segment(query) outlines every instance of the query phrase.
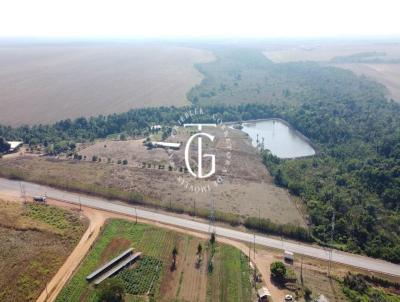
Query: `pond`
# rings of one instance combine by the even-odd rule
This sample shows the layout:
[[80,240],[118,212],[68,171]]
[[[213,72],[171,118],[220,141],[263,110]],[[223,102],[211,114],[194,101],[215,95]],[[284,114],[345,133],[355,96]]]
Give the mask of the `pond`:
[[292,129],[284,122],[276,119],[267,120],[244,123],[242,124],[243,128],[241,130],[248,134],[252,140],[252,143],[255,147],[264,145],[264,149],[269,149],[271,153],[281,158],[292,158],[315,155],[315,151],[306,138],[296,131]]

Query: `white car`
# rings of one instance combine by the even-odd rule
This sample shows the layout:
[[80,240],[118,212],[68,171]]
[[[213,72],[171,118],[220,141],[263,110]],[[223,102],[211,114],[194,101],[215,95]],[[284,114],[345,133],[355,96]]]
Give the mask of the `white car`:
[[294,300],[293,296],[291,295],[286,295],[285,298],[285,302],[293,302]]

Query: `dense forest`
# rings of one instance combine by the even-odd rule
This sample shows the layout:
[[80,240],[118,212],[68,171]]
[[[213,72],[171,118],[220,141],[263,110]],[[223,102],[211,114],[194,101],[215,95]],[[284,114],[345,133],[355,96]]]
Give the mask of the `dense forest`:
[[[266,59],[257,51],[250,49],[238,49],[231,51],[224,49],[215,52],[219,55],[217,61],[201,65],[200,69],[206,77],[203,83],[193,89],[189,94],[193,102],[202,104],[226,102],[228,95],[233,95],[233,103],[237,102],[237,96],[248,89],[253,90],[253,94],[247,94],[246,102],[269,104],[273,116],[286,120],[295,128],[311,139],[319,151],[318,155],[314,157],[294,160],[280,160],[265,150],[263,160],[274,177],[277,185],[288,188],[292,194],[300,196],[307,205],[313,235],[320,241],[343,249],[362,253],[400,263],[400,105],[385,98],[385,87],[364,77],[359,77],[348,71],[331,67],[322,67],[315,63],[306,62],[274,64]],[[257,114],[249,107],[244,119]],[[259,88],[262,84],[260,79],[265,79],[265,88]],[[262,93],[265,89],[272,93]],[[259,113],[264,111],[259,107]]]
[[[265,151],[262,155],[265,164],[273,176],[277,185],[287,188],[293,194],[301,197],[308,208],[311,232],[314,238],[322,243],[333,245],[341,249],[362,253],[400,263],[400,105],[386,99],[384,87],[363,77],[358,77],[348,71],[307,62],[276,64],[266,59],[260,52],[253,49],[228,49],[223,48],[214,50],[218,58],[215,62],[203,64],[197,67],[206,75],[204,81],[189,92],[188,97],[197,106],[203,107],[202,121],[209,121],[215,113],[225,121],[239,121],[251,119],[277,117],[285,120],[312,140],[319,153],[314,157],[291,160],[282,160]],[[146,135],[154,124],[172,125],[178,123],[181,115],[191,108],[160,107],[132,110],[126,113],[61,121],[52,125],[25,126],[17,128],[0,126],[0,136],[10,140],[22,139],[30,145],[42,144],[48,147],[55,153],[68,151],[73,152],[75,143],[122,133],[133,137]]]

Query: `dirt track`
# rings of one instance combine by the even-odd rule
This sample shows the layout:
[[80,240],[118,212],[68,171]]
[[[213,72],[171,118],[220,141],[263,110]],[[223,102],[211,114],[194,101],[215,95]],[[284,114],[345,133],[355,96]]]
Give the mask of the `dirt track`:
[[[104,214],[99,212],[99,211],[88,208],[84,208],[82,212],[89,220],[90,224],[87,230],[76,247],[56,274],[48,284],[37,300],[38,301],[54,301],[59,293],[72,275],[91,247],[101,230],[106,218]],[[61,206],[71,208],[71,206],[52,201],[49,203]]]

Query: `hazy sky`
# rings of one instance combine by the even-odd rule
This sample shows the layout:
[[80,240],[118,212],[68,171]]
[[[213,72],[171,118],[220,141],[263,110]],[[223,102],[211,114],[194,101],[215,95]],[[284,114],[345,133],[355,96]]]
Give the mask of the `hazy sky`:
[[203,37],[207,36],[220,37],[290,37],[371,35],[376,36],[400,36],[400,1],[394,0],[263,0],[147,0],[140,1],[131,0],[0,0],[0,36],[48,36],[145,37]]

